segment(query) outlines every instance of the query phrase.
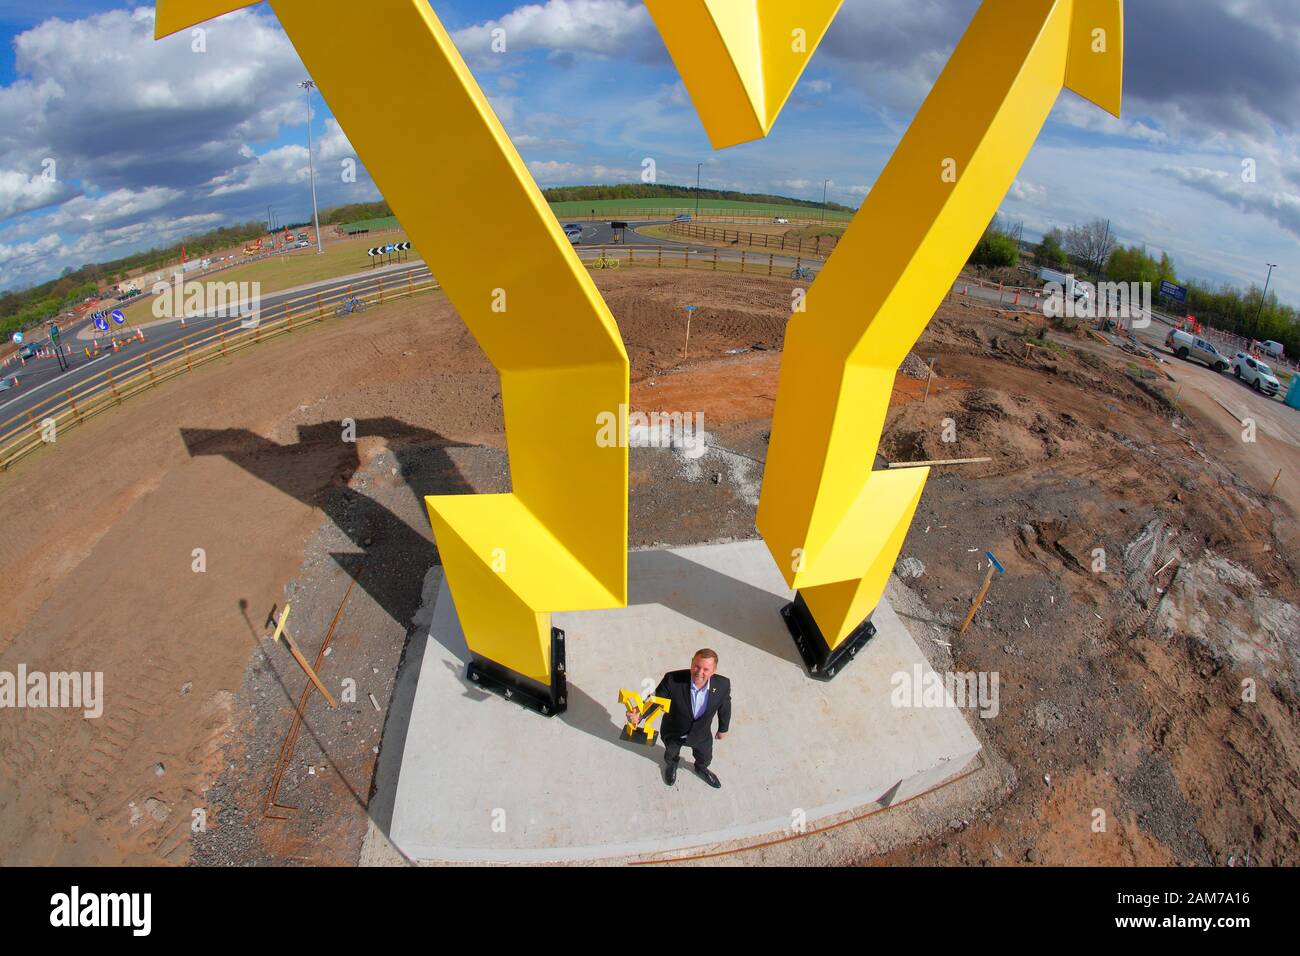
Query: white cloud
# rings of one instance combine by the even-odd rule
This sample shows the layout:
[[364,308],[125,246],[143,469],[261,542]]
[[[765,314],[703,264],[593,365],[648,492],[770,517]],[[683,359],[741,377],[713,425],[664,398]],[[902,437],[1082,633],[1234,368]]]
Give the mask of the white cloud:
[[[622,58],[651,59],[662,56],[663,48],[644,5],[630,0],[548,0],[543,4],[526,4],[499,18],[457,31],[452,38],[464,55],[489,59],[511,53],[537,49],[560,53],[583,53]],[[493,51],[494,31],[501,31],[495,35],[505,46],[504,54]]]
[[1270,189],[1257,182],[1247,182],[1239,175],[1202,167],[1167,166],[1160,170],[1194,189],[1211,196],[1243,212],[1266,217],[1300,239],[1300,195],[1286,191]]
[[152,7],[141,7],[131,11],[118,10],[72,21],[49,19],[14,40],[16,82],[0,90],[0,114],[6,131],[0,149],[39,153],[57,159],[60,179],[84,181],[99,189],[153,185],[182,186],[205,180],[241,162],[240,147],[247,142],[272,138],[295,113],[300,124],[303,106],[295,84],[304,71],[291,45],[273,18],[243,10],[207,23],[207,53],[194,53],[188,33],[154,41]]
[[41,208],[73,195],[73,189],[55,179],[47,178],[41,171],[29,176],[19,170],[0,169],[0,220],[21,213]]
[[596,164],[587,165],[549,160],[545,161],[531,161],[526,164],[539,184],[616,183],[639,181],[640,169],[635,170]]
[[1047,199],[1047,189],[1043,186],[1017,178],[1013,183],[1010,190],[1010,196],[1032,205],[1040,205],[1045,203]]

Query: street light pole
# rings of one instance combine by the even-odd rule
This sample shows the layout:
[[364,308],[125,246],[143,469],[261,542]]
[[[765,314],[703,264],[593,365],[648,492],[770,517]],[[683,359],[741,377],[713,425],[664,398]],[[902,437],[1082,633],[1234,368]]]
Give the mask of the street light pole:
[[697,163],[697,177],[695,218],[699,220],[699,204],[700,198],[699,194],[700,186],[700,180],[701,170],[703,163]]
[[822,215],[821,217],[823,224],[825,220],[827,199],[827,190],[830,179],[828,179],[823,182],[824,189],[823,194],[823,200]]
[[318,254],[323,254],[323,248],[319,224],[316,191],[314,176],[313,152],[311,126],[311,101],[310,94],[315,85],[313,80],[308,79],[300,82],[299,86],[306,91],[307,105],[307,124],[309,159],[309,176],[311,184],[313,215]]
[[1273,269],[1277,267],[1277,264],[1271,263],[1267,263],[1268,267],[1268,273],[1266,277],[1266,281],[1257,313],[1256,321],[1252,330],[1253,333],[1252,338],[1257,337],[1260,321],[1262,317],[1262,309],[1266,298]]

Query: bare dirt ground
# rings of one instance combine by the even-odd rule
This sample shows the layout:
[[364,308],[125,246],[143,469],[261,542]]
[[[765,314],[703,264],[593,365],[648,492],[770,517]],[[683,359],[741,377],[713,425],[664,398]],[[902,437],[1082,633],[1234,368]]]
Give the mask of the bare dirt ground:
[[[384,726],[429,569],[438,559],[421,501],[424,494],[508,489],[497,377],[444,299],[428,296],[332,323],[195,372],[71,432],[0,479],[0,670],[103,670],[106,712],[94,721],[57,709],[5,710],[0,717],[0,860],[12,863],[356,863],[374,806],[375,767],[401,739]],[[1046,344],[1029,344],[1018,321],[983,308],[944,306],[916,349],[939,370],[924,401],[924,382],[900,375],[881,451],[891,461],[988,455],[993,462],[933,472],[898,568],[930,618],[936,651],[957,669],[999,672],[1001,712],[977,728],[1014,771],[1001,807],[865,863],[1297,863],[1299,598],[1294,552],[1297,501],[1282,482],[1273,498],[1263,494],[1281,459],[1294,474],[1300,450],[1278,439],[1246,445],[1235,422],[1193,388],[1135,377],[1125,355],[1057,330]],[[634,409],[704,412],[710,450],[696,460],[653,448],[631,450],[631,547],[752,537],[791,282],[760,277],[631,269],[597,278],[628,344]],[[294,712],[306,681],[283,647],[266,640],[268,611],[292,601],[288,629],[341,698],[337,712],[310,694],[298,727]],[[1006,565],[967,635],[955,631],[980,580],[986,548]],[[685,304],[696,304],[688,360],[683,361]],[[343,420],[355,420],[357,441],[345,442]]]

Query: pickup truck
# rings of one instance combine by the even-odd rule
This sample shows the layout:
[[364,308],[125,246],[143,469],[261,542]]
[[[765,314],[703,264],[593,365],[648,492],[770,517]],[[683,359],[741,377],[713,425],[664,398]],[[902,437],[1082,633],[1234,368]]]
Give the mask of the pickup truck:
[[1228,360],[1212,343],[1207,340],[1178,329],[1172,329],[1167,336],[1165,344],[1176,356],[1185,360],[1196,360],[1202,362],[1217,372],[1225,372],[1229,366]]

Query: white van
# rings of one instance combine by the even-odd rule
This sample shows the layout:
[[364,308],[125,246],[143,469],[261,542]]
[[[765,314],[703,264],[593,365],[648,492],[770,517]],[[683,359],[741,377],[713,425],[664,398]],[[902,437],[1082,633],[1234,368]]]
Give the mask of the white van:
[[1271,340],[1267,340],[1259,343],[1259,348],[1271,357],[1277,359],[1283,358],[1284,353],[1284,348],[1281,343]]
[[1054,283],[1062,287],[1066,294],[1073,300],[1089,300],[1091,295],[1089,284],[1076,281],[1074,274],[1067,274],[1044,267],[1039,270],[1038,278],[1045,283]]

